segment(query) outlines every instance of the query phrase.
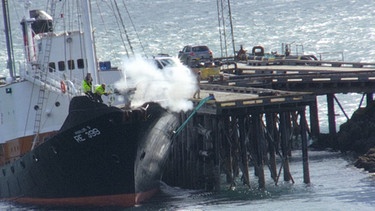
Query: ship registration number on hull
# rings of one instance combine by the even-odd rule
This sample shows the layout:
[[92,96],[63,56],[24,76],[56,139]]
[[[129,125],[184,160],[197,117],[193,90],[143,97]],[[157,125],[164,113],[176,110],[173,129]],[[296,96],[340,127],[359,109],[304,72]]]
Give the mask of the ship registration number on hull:
[[74,139],[79,143],[83,142],[87,140],[89,140],[102,134],[98,128],[93,128],[89,126],[86,126],[81,129],[74,132]]

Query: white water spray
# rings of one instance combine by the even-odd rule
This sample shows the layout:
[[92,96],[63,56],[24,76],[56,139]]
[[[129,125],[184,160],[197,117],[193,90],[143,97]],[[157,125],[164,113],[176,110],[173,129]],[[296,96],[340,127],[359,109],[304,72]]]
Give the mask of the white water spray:
[[139,106],[146,102],[157,102],[163,107],[172,111],[178,112],[179,111],[186,111],[193,108],[193,103],[187,99],[192,97],[197,88],[197,81],[195,76],[192,71],[178,61],[176,62],[177,66],[166,67],[162,69],[158,69],[153,60],[137,57],[124,60],[122,67],[123,74],[123,78],[115,84],[115,87],[122,92],[132,88],[136,88],[135,92],[132,99],[132,106]]

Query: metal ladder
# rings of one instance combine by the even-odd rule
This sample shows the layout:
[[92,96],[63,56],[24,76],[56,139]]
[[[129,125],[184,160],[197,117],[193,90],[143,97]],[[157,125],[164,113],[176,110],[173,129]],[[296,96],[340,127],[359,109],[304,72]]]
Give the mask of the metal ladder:
[[[43,58],[42,65],[40,68],[40,76],[39,81],[40,79],[41,83],[38,96],[36,113],[35,116],[34,127],[33,134],[34,132],[34,137],[33,141],[32,148],[33,149],[38,141],[39,141],[39,137],[41,125],[43,109],[43,106],[46,99],[47,99],[45,95],[46,89],[46,80],[49,69],[49,62],[52,44],[52,38],[51,36],[47,36],[44,52]],[[52,1],[51,6],[51,11],[52,17],[54,17],[55,9],[55,5]]]

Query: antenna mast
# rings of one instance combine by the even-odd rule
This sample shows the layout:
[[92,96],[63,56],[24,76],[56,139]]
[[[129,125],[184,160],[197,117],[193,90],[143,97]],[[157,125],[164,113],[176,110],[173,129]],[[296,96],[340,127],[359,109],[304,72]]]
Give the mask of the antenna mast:
[[230,0],[217,0],[218,23],[219,25],[220,42],[221,50],[221,57],[228,57],[232,56],[235,57],[235,47],[233,31],[232,16],[230,4]]

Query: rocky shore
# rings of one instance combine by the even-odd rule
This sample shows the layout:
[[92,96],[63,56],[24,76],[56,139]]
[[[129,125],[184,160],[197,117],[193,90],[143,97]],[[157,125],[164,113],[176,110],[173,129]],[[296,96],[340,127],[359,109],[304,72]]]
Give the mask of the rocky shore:
[[341,125],[338,133],[333,137],[326,135],[321,135],[317,144],[318,147],[325,148],[329,147],[335,150],[339,150],[342,152],[353,152],[358,155],[354,165],[359,168],[363,168],[367,171],[374,173],[375,171],[375,103],[373,103],[364,108],[360,108],[354,112],[351,118],[345,123]]
[[368,152],[363,155],[358,157],[358,158],[354,164],[357,168],[363,168],[367,171],[371,173],[375,173],[375,148],[371,148]]

